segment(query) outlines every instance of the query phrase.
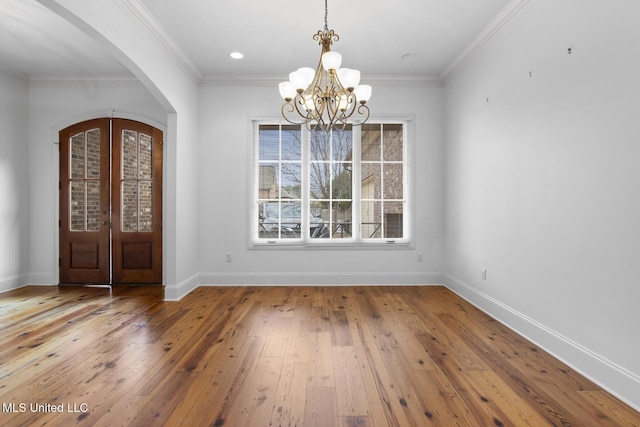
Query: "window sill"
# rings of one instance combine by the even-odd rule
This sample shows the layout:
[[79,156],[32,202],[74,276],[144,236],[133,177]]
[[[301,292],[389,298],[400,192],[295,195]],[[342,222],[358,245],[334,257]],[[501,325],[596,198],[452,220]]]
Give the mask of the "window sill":
[[248,249],[253,250],[298,250],[302,249],[307,250],[401,250],[414,249],[412,242],[405,240],[384,240],[373,242],[324,242],[312,243],[300,241],[294,242],[284,242],[280,241],[268,242],[250,242]]

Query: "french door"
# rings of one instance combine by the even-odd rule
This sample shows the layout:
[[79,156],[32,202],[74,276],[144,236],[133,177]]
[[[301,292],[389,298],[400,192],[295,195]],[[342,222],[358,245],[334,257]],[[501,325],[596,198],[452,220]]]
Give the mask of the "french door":
[[78,123],[60,131],[60,284],[160,284],[162,279],[162,132],[154,127],[132,120],[103,118]]

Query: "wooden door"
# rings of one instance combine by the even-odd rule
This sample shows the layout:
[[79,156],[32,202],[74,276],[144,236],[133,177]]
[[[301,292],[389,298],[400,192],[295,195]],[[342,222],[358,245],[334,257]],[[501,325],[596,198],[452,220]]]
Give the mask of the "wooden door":
[[110,140],[108,119],[96,119],[74,125],[60,131],[60,283],[97,283],[102,284],[110,282],[110,192],[109,185],[110,179],[109,152]]
[[112,208],[114,213],[112,217],[113,283],[161,283],[162,279],[162,132],[148,125],[128,120],[114,120],[113,125],[112,186]]
[[89,284],[150,284],[162,282],[162,132],[148,125],[125,119],[96,119],[77,124],[60,131],[60,283]]

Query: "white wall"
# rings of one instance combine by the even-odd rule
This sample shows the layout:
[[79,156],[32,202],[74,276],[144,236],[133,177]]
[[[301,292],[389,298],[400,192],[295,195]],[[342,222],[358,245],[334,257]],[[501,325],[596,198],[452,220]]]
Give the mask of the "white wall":
[[30,217],[31,238],[29,242],[30,250],[30,284],[58,284],[57,256],[58,252],[58,170],[58,131],[70,125],[91,118],[112,116],[117,117],[125,117],[161,126],[165,125],[166,113],[145,87],[134,79],[127,80],[100,80],[69,82],[51,80],[31,83],[29,90],[29,147]]
[[[640,287],[640,126],[638,102],[640,95],[640,25],[640,3],[636,1],[532,0],[446,85],[445,93],[447,127],[445,250],[447,285],[640,409],[640,339],[638,334]],[[481,268],[487,268],[487,281],[481,280]]]
[[[442,116],[442,88],[422,86],[418,87],[386,87],[376,83],[370,107],[375,118],[394,117],[412,118],[413,148],[412,160],[416,187],[414,191],[415,239],[413,248],[396,250],[338,249],[325,250],[310,248],[300,248],[293,250],[269,248],[253,249],[248,247],[248,226],[250,219],[250,185],[253,130],[251,126],[251,118],[279,118],[281,102],[276,82],[269,86],[206,86],[201,89],[200,125],[201,142],[199,167],[202,186],[199,257],[200,265],[200,282],[204,284],[243,284],[247,283],[308,284],[350,284],[365,283],[408,284],[442,283],[443,176],[442,165],[443,135]],[[232,263],[225,262],[225,253],[232,253]],[[417,253],[423,254],[424,262],[417,263]]]
[[28,145],[27,110],[28,88],[27,83],[19,78],[0,72],[0,292],[18,287],[26,283],[28,267],[28,218],[24,213],[28,211],[29,191],[27,169]]

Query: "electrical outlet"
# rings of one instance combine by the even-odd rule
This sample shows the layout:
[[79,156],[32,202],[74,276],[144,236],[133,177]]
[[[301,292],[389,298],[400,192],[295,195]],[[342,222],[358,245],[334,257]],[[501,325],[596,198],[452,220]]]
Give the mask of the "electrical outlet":
[[231,253],[226,253],[225,256],[225,261],[228,263],[232,262],[232,257]]
[[423,262],[423,255],[420,253],[418,253],[417,256],[417,262]]
[[487,272],[486,268],[482,268],[481,270],[482,280],[486,280]]

